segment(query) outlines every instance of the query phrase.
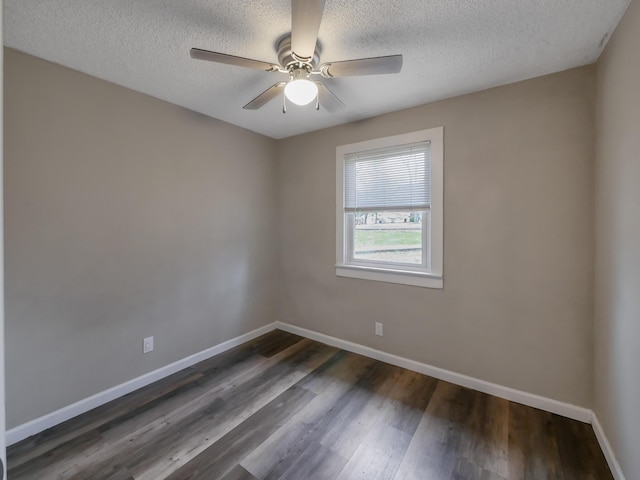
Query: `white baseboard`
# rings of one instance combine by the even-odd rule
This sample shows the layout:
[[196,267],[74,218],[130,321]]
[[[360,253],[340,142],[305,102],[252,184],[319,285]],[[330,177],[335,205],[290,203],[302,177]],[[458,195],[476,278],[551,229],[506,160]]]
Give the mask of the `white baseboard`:
[[[2,462],[2,466],[0,469],[0,478],[5,479],[7,478],[6,467],[7,464],[6,459],[6,450],[5,439],[0,438],[0,459]],[[4,428],[5,416],[5,410],[4,397],[0,401],[0,432],[2,432]]]
[[6,445],[11,445],[63,422],[111,401],[193,365],[258,337],[275,329],[277,324],[272,323],[224,342],[215,346],[192,355],[153,371],[101,392],[11,429],[6,432]]
[[597,439],[609,466],[610,469],[615,480],[625,480],[625,477],[619,464],[612,448],[596,415],[594,412],[592,419],[592,425]]
[[611,447],[597,418],[592,410],[503,386],[412,360],[283,322],[275,322],[227,341],[114,387],[16,427],[6,432],[6,444],[11,445],[40,432],[177,372],[271,331],[276,328],[371,358],[437,378],[448,382],[583,422],[592,424],[595,433],[615,480],[626,480]]
[[277,321],[276,328],[333,346],[371,358],[437,378],[458,385],[466,387],[525,405],[586,423],[591,424],[610,469],[615,480],[626,480],[612,448],[596,415],[592,410],[503,386],[398,356],[324,334],[293,325]]
[[276,328],[295,334],[371,358],[427,375],[458,385],[466,387],[525,405],[543,410],[586,423],[591,423],[593,412],[589,409],[503,386],[412,360],[391,354],[334,337],[282,322],[276,322]]

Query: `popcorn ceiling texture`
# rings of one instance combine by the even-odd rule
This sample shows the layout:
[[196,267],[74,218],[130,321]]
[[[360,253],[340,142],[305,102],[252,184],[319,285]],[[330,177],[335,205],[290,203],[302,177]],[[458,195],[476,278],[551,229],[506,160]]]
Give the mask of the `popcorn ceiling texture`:
[[280,100],[275,100],[259,111],[244,111],[242,106],[272,84],[287,78],[285,74],[269,73],[190,59],[189,48],[196,47],[276,63],[275,42],[290,30],[290,2],[286,0],[135,0],[5,0],[4,45],[275,138],[281,138],[595,62],[631,0],[482,0],[403,0],[395,2],[375,0],[327,0],[319,37],[322,45],[321,62],[403,53],[405,63],[401,74],[328,80],[324,81],[348,106],[340,113],[317,112],[312,106],[291,108],[282,116]]

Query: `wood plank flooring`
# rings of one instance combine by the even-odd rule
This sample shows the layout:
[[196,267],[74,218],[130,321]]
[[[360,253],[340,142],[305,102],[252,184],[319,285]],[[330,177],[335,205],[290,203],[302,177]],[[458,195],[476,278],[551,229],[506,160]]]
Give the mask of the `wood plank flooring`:
[[144,480],[359,480],[492,480],[515,479],[604,480],[613,479],[590,426],[331,347],[281,331],[274,331],[23,441],[8,448],[9,479]]

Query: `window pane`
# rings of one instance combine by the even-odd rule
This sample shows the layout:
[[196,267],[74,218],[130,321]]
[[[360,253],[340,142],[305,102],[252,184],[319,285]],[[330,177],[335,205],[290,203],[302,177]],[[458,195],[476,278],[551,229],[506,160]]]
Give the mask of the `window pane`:
[[345,192],[344,205],[347,210],[389,210],[416,209],[429,206],[431,202],[431,160],[430,141],[400,146],[395,146],[389,149],[381,149],[347,155],[344,165]]
[[354,215],[355,225],[353,255],[354,259],[371,261],[419,265],[423,264],[422,237],[422,222],[426,212],[385,212],[358,212]]

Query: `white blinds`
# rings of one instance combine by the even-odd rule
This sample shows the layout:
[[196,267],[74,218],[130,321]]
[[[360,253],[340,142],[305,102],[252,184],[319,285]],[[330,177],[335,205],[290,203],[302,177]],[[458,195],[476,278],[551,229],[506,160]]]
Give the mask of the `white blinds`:
[[431,154],[430,141],[421,142],[346,155],[344,165],[344,211],[353,212],[405,211],[428,210],[431,204]]

